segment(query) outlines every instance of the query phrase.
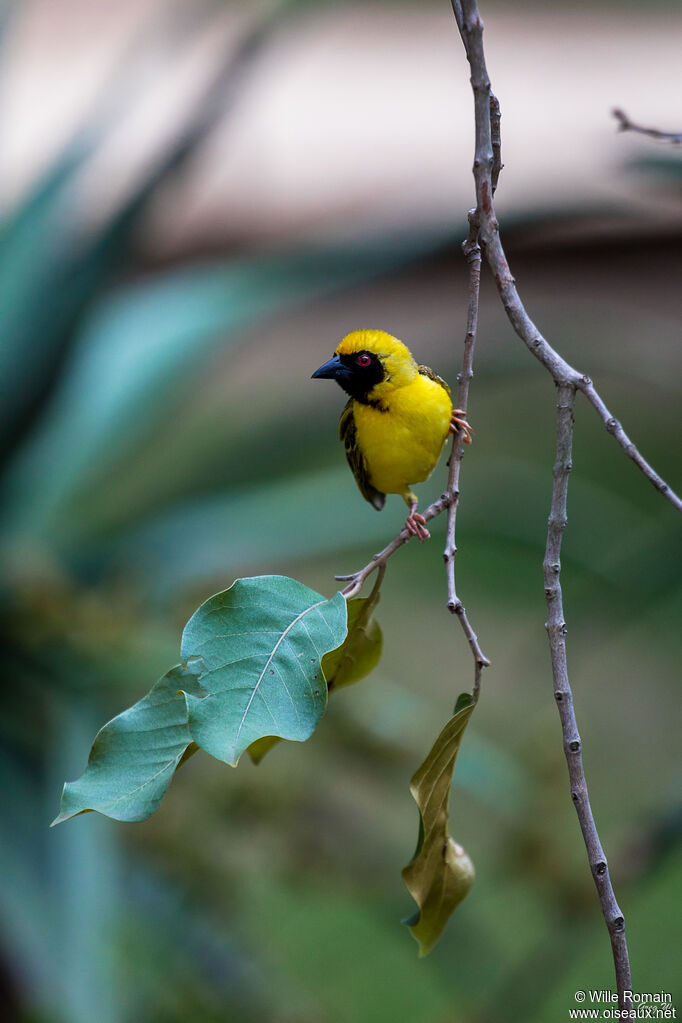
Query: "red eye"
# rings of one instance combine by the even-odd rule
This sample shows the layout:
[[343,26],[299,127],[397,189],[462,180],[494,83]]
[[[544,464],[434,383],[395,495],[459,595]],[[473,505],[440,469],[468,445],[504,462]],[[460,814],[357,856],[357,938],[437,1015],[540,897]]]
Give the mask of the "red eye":
[[371,357],[367,354],[362,354],[358,355],[356,359],[356,364],[362,367],[368,367],[371,363]]

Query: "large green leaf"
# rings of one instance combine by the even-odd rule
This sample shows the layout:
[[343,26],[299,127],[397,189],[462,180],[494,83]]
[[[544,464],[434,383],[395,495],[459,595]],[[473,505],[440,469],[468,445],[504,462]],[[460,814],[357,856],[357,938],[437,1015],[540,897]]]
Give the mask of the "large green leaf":
[[[379,599],[379,590],[376,588],[368,598],[357,598],[348,602],[348,632],[342,645],[324,655],[321,662],[329,693],[363,679],[375,668],[380,658],[383,644],[382,630],[372,614]],[[267,735],[250,744],[247,751],[255,764],[260,763],[266,753],[281,741],[278,737]]]
[[281,576],[261,576],[237,580],[230,588],[210,598],[196,611],[185,628],[182,643],[182,658],[201,658],[205,668],[200,679],[204,697],[186,692],[190,731],[195,742],[210,754],[234,767],[249,744],[268,735],[299,741],[306,740],[318,724],[326,707],[327,690],[320,662],[325,653],[343,643],[347,630],[346,601],[339,592],[329,600],[293,579]]
[[92,747],[85,772],[79,779],[64,786],[59,813],[53,824],[60,823],[78,814],[93,810],[119,821],[140,821],[151,815],[158,806],[191,742],[188,726],[185,699],[181,692],[198,692],[197,678],[201,667],[192,661],[186,667],[176,666],[160,679],[145,697],[113,719],[98,732]]
[[339,592],[329,600],[293,579],[276,575],[237,580],[233,586],[207,600],[190,619],[183,635],[183,664],[170,670],[143,699],[105,725],[95,738],[84,774],[77,781],[65,784],[56,824],[92,809],[118,820],[137,821],[148,817],[160,803],[177,768],[200,747],[234,766],[248,743],[271,736],[304,741],[316,727],[326,707],[327,688],[320,663],[325,653],[343,643],[347,630],[346,601]]
[[413,860],[402,872],[403,880],[419,908],[416,914],[406,922],[419,945],[420,957],[428,954],[440,936],[452,912],[468,893],[473,884],[475,874],[473,864],[464,850],[449,834],[448,809],[453,772],[463,733],[475,706],[467,693],[458,700],[455,714],[444,727],[424,762],[412,778],[410,789],[420,811],[420,829],[418,846]]

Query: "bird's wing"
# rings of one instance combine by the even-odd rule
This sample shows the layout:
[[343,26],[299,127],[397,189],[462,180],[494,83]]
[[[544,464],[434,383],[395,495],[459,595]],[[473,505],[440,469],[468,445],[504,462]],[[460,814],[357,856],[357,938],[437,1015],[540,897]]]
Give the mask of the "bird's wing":
[[451,397],[451,389],[445,380],[435,373],[435,371],[429,367],[424,365],[420,365],[417,367],[420,374],[437,383],[445,390],[449,397]]
[[367,467],[357,442],[357,431],[353,411],[353,399],[349,399],[342,412],[339,425],[340,438],[344,443],[347,459],[358,486],[364,498],[378,510],[383,508],[385,501],[385,495],[372,486],[369,481]]

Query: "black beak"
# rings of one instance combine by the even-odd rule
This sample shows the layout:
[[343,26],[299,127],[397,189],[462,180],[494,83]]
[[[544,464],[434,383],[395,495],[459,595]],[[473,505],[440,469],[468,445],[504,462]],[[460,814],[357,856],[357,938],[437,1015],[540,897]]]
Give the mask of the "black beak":
[[341,377],[349,375],[349,368],[343,364],[339,356],[335,356],[321,366],[313,373],[311,378],[326,378],[337,379]]

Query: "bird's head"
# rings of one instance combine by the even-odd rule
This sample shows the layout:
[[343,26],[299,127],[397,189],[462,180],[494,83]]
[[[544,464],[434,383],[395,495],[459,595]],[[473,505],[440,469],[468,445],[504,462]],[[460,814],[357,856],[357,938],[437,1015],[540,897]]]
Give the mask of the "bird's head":
[[417,365],[409,350],[401,341],[381,330],[358,330],[347,335],[336,348],[333,358],[324,364],[313,374],[313,378],[333,378],[353,398],[363,403],[379,402],[393,390],[409,384],[418,373]]

